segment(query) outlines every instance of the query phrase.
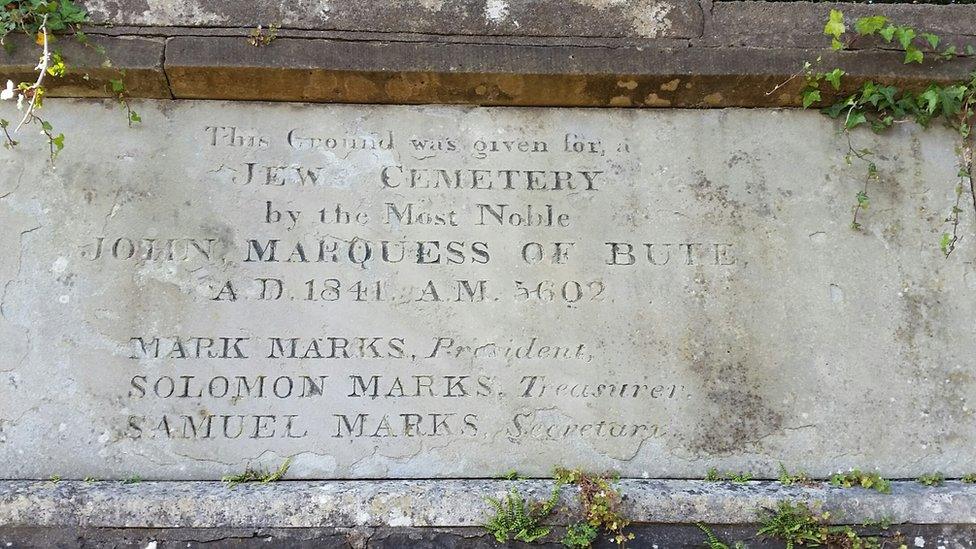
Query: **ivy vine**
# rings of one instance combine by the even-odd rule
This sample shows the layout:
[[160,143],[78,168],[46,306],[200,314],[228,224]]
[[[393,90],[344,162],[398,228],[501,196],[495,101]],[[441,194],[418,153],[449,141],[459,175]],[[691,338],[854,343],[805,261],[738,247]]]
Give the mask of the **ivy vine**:
[[[943,254],[949,258],[961,239],[959,227],[964,195],[968,192],[972,200],[972,208],[976,213],[976,190],[973,179],[974,123],[976,119],[976,71],[965,80],[944,85],[933,82],[919,92],[871,81],[863,83],[858,90],[830,104],[825,104],[825,96],[839,94],[846,72],[839,67],[823,69],[823,60],[821,56],[814,62],[806,62],[801,73],[805,80],[801,95],[803,108],[819,107],[822,113],[841,122],[848,146],[845,161],[849,164],[860,162],[865,168],[863,183],[854,198],[851,226],[854,230],[862,230],[860,215],[870,206],[871,186],[881,181],[873,150],[855,147],[851,131],[863,125],[880,134],[901,122],[912,121],[926,128],[938,120],[957,132],[959,163],[955,188],[955,199],[945,220],[948,227],[938,242]],[[904,53],[904,64],[948,61],[963,54],[953,45],[946,45],[940,36],[901,24],[881,15],[862,17],[855,20],[851,31],[841,11],[832,8],[823,31],[835,51],[847,49],[859,41],[872,41],[892,46]],[[976,49],[968,44],[963,52],[968,56],[976,55]]]
[[[47,77],[60,78],[66,74],[68,67],[60,49],[53,47],[57,40],[56,35],[72,34],[79,43],[94,50],[103,57],[103,66],[110,68],[112,64],[103,47],[92,44],[80,26],[90,22],[87,12],[71,0],[10,0],[0,7],[0,43],[9,54],[15,47],[9,36],[15,33],[24,33],[42,49],[35,69],[37,76],[34,81],[15,83],[9,79],[0,93],[0,100],[16,100],[18,110],[23,113],[18,123],[12,127],[12,121],[0,118],[0,127],[5,147],[9,149],[19,145],[14,136],[24,128],[36,124],[47,140],[52,163],[64,147],[65,135],[56,131],[51,122],[39,114],[47,91],[45,81]],[[125,73],[119,69],[117,78],[109,79],[110,91],[123,109],[129,125],[140,122],[141,118],[130,106],[124,81]],[[91,80],[87,73],[84,80]]]

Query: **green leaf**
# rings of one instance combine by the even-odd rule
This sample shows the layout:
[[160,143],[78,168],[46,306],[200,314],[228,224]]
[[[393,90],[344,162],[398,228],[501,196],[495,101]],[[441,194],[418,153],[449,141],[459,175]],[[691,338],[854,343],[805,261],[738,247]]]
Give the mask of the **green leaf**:
[[831,38],[831,46],[832,50],[839,51],[837,50],[842,50],[844,47],[843,43],[839,40],[835,38]]
[[887,42],[891,42],[894,36],[896,29],[893,25],[888,25],[878,32]]
[[860,17],[855,23],[855,29],[858,34],[864,36],[873,34],[883,28],[887,22],[887,18],[884,16],[871,16],[869,17]]
[[914,62],[921,64],[924,59],[924,53],[913,45],[909,45],[906,50],[905,58],[903,63],[908,64]]
[[840,90],[840,85],[841,77],[846,73],[842,69],[836,68],[831,71],[825,74],[825,79],[831,83],[832,87],[836,90]]
[[921,37],[926,40],[932,49],[937,49],[940,42],[940,37],[931,33],[922,33]]
[[55,51],[51,56],[50,63],[46,70],[49,75],[56,77],[62,77],[66,71],[66,66],[62,56],[59,51]]
[[877,85],[873,81],[869,81],[863,85],[862,89],[861,98],[861,102],[872,102],[872,100],[876,101],[881,97],[877,92]]
[[64,141],[65,137],[63,133],[60,133],[59,135],[51,139],[51,143],[55,146],[55,150],[58,151],[62,150],[64,147]]
[[895,28],[894,34],[903,49],[907,49],[915,38],[916,34],[915,30],[909,27],[898,26],[900,27]]
[[960,85],[944,87],[939,90],[943,116],[949,117],[953,117],[961,111],[963,106],[963,98],[967,90],[966,86]]
[[975,49],[973,45],[967,45],[965,49],[967,55],[976,55],[976,47]]
[[919,95],[919,104],[925,107],[926,111],[930,114],[934,113],[938,105],[940,98],[939,90],[934,87],[931,87]]
[[863,209],[867,209],[869,205],[869,198],[866,192],[863,191],[859,191],[856,196],[858,206]]
[[874,104],[883,108],[887,108],[894,105],[895,101],[894,97],[898,90],[893,86],[879,86],[877,90],[879,95],[884,99],[884,103],[880,101]]
[[129,119],[131,122],[140,123],[142,120],[140,116],[134,111],[131,111],[129,115]]
[[859,111],[855,111],[850,114],[847,119],[844,126],[848,129],[852,129],[862,124],[866,123],[866,117],[864,113]]
[[849,105],[847,101],[841,101],[823,109],[822,110],[823,113],[832,118],[838,118],[840,115]]
[[53,126],[48,122],[46,121],[42,121],[41,124],[43,130],[49,132],[53,130]]
[[111,86],[114,93],[122,93],[125,89],[123,81],[120,79],[110,79],[109,81]]
[[839,10],[831,9],[828,20],[824,28],[824,34],[833,37],[836,41],[843,35],[846,30],[843,13]]
[[940,248],[944,255],[949,255],[949,247],[952,242],[952,236],[948,233],[943,233],[940,242]]
[[813,104],[821,100],[820,90],[816,89],[805,89],[802,94],[802,104],[804,108],[809,108]]

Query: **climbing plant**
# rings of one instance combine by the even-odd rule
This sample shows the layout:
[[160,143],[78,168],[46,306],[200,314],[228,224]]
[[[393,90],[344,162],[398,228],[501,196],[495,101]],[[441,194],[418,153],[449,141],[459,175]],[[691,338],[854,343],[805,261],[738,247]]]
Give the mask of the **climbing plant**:
[[[80,44],[93,49],[103,57],[103,67],[113,66],[103,47],[92,44],[81,30],[81,25],[90,21],[87,12],[71,0],[10,0],[0,7],[0,43],[9,55],[15,47],[10,35],[21,33],[26,35],[38,46],[39,60],[35,68],[36,80],[16,83],[9,79],[0,93],[0,100],[15,100],[20,113],[19,120],[10,121],[0,118],[0,124],[5,147],[11,148],[19,144],[13,137],[25,127],[37,126],[48,141],[50,159],[53,161],[64,147],[65,135],[56,131],[52,123],[40,114],[47,91],[46,78],[62,78],[69,68],[57,44],[57,36],[72,35]],[[129,124],[140,122],[140,117],[130,106],[124,81],[124,71],[118,71],[117,77],[109,80],[111,94],[115,97],[124,111]]]
[[[946,258],[954,251],[961,238],[959,225],[964,196],[968,194],[972,201],[972,208],[976,213],[976,191],[973,179],[974,124],[976,113],[976,71],[964,80],[947,84],[933,82],[920,89],[911,90],[872,81],[865,82],[854,92],[840,97],[832,103],[825,101],[829,97],[836,97],[842,89],[842,81],[848,74],[839,67],[824,67],[823,57],[818,57],[814,62],[807,62],[798,75],[805,79],[801,95],[803,108],[819,107],[824,114],[840,122],[847,142],[845,159],[848,164],[861,163],[865,168],[862,185],[856,193],[852,213],[851,227],[856,230],[862,230],[861,214],[870,206],[872,186],[882,182],[873,150],[855,146],[851,131],[863,125],[880,134],[902,122],[913,121],[926,128],[937,121],[954,129],[958,136],[958,170],[954,190],[955,197],[946,217],[947,228],[938,243]],[[832,8],[823,30],[835,51],[848,49],[856,43],[872,41],[901,50],[904,64],[930,64],[976,54],[972,45],[968,45],[961,51],[954,45],[945,43],[939,35],[902,24],[882,15],[867,16],[856,19],[851,27],[841,11]]]

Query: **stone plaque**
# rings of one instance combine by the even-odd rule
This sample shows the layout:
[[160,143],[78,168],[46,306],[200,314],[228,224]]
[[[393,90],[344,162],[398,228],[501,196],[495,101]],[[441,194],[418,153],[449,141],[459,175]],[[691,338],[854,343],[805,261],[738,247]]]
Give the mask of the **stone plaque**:
[[962,211],[960,247],[947,259],[938,248],[955,195],[956,164],[951,134],[904,125],[887,137],[855,134],[855,146],[875,149],[882,182],[869,186],[870,207],[859,214],[860,232],[849,226],[864,167],[844,163],[847,141],[816,113],[756,110],[666,111],[234,104],[215,102],[146,102],[135,105],[145,122],[130,130],[111,102],[51,100],[46,115],[68,139],[53,168],[38,135],[3,153],[0,180],[0,473],[5,478],[215,478],[253,466],[272,467],[292,457],[291,478],[488,477],[510,470],[544,477],[557,465],[616,471],[631,477],[701,477],[709,466],[775,476],[780,463],[818,476],[854,466],[900,477],[935,471],[959,475],[975,468],[976,244],[969,210]]

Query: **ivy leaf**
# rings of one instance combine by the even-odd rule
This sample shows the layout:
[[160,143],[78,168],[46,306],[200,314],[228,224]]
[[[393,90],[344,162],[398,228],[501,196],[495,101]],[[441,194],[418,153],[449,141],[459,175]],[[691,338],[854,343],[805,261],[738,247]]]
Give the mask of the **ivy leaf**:
[[61,151],[64,147],[64,141],[65,137],[63,133],[60,133],[59,135],[51,139],[51,143],[54,145],[56,152]]
[[67,23],[83,23],[87,21],[87,12],[82,8],[73,3],[71,0],[60,0],[60,10],[62,20]]
[[869,81],[864,84],[862,88],[861,98],[860,101],[863,102],[870,102],[874,105],[881,98],[877,93],[877,85],[873,81]]
[[898,26],[894,31],[895,36],[901,45],[902,48],[907,50],[916,36],[915,30],[909,27]]
[[840,115],[849,105],[847,101],[841,101],[823,109],[822,108],[822,112],[828,116],[835,119],[839,117]]
[[878,32],[887,42],[891,42],[894,36],[896,29],[893,25],[888,25]]
[[859,206],[863,209],[867,209],[869,206],[869,198],[866,192],[862,191],[859,191],[856,196],[858,206]]
[[952,117],[956,115],[961,111],[963,98],[966,92],[966,87],[962,85],[956,85],[940,89],[940,101],[942,108],[942,114],[947,117]]
[[843,35],[846,30],[843,13],[839,10],[831,9],[828,20],[823,31],[825,35],[830,36],[839,41],[839,38]]
[[805,89],[802,94],[802,104],[804,108],[809,108],[812,104],[821,101],[820,89]]
[[825,78],[832,86],[836,90],[840,90],[840,85],[841,77],[846,73],[842,69],[836,68],[831,71],[825,74]]
[[921,37],[926,40],[932,49],[937,49],[940,42],[940,37],[934,34],[930,33],[922,33]]
[[940,97],[939,91],[935,87],[931,87],[924,92],[918,97],[920,105],[924,104],[927,111],[930,114],[934,113],[938,105]]
[[831,38],[831,46],[832,50],[836,51],[844,49],[844,47],[843,43],[839,40],[835,38]]
[[129,120],[132,122],[136,123],[140,123],[142,120],[140,116],[134,111],[131,111],[129,115]]
[[871,16],[869,17],[860,17],[855,23],[855,29],[858,34],[864,36],[871,35],[883,28],[887,22],[887,18],[884,16]]
[[124,82],[120,79],[110,79],[109,81],[113,92],[118,94],[124,92]]
[[43,130],[49,132],[53,130],[53,127],[50,123],[46,121],[42,121],[41,125]]
[[952,242],[952,236],[948,233],[943,233],[940,242],[940,248],[944,255],[949,255],[949,247]]
[[921,64],[924,60],[924,56],[923,52],[913,45],[909,45],[906,50],[904,64],[908,64],[914,62]]
[[897,90],[894,86],[879,86],[877,89],[878,94],[885,100],[885,103],[881,103],[880,99],[877,103],[873,103],[877,106],[888,107],[894,105],[895,101],[894,96]]
[[975,49],[973,45],[967,45],[965,49],[967,55],[976,55],[976,47]]
[[848,129],[852,129],[862,124],[866,123],[866,115],[862,112],[858,111],[856,112],[852,112],[848,117],[845,123],[845,127]]

